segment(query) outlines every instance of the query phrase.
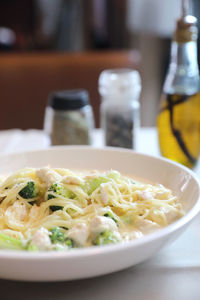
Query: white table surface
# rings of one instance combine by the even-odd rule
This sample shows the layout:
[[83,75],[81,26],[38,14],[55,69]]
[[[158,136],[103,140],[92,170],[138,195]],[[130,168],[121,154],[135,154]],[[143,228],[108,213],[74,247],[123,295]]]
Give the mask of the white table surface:
[[[48,146],[48,140],[45,136],[42,130],[35,130],[33,129],[24,131],[17,129],[13,129],[15,130],[10,130],[0,131],[0,153],[11,153],[17,151],[22,151],[38,149],[44,148]],[[157,139],[157,134],[155,128],[142,128],[139,132],[137,136],[136,145],[136,150],[141,152],[146,153],[153,155],[159,155]],[[93,147],[102,147],[103,143],[103,138],[101,130],[97,129],[93,131]]]
[[[200,300],[200,215],[181,236],[172,244],[162,250],[150,260],[122,271],[112,274],[95,278],[68,282],[50,283],[34,283],[0,280],[0,294],[2,300],[13,299],[41,300],[52,299],[61,300],[68,299],[72,300],[76,299],[85,300],[144,300]],[[24,131],[16,130],[0,132],[0,153],[10,153],[16,151],[38,149],[47,147],[47,140],[42,131],[34,130]],[[145,153],[153,155],[159,155],[156,130],[153,128],[143,128],[139,133],[137,146],[136,150]],[[97,130],[94,134],[94,147],[102,147],[102,138],[101,133]]]

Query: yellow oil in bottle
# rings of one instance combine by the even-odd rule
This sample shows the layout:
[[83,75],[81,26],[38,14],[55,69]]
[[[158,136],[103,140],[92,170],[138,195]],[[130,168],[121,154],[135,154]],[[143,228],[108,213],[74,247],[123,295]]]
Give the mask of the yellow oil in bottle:
[[192,168],[196,165],[200,152],[200,92],[192,95],[180,94],[163,94],[161,100],[161,105],[157,120],[157,124],[161,154],[166,157],[182,164],[188,167]]

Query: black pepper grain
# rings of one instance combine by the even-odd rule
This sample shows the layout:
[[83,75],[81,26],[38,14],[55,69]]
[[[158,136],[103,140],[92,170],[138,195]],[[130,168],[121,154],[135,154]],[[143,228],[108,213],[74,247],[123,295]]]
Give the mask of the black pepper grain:
[[105,136],[106,145],[108,146],[119,147],[128,148],[132,149],[134,146],[134,123],[132,119],[128,118],[126,114],[124,115],[116,114],[109,112],[106,114],[105,121],[106,125]]

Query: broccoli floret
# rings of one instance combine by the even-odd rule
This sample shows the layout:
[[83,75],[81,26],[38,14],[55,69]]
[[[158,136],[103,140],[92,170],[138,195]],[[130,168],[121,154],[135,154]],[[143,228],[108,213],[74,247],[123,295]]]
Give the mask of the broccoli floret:
[[[73,192],[63,187],[63,186],[56,183],[52,185],[51,186],[48,191],[48,192],[53,192],[58,195],[60,195],[67,198],[74,199],[76,196]],[[51,199],[56,197],[56,196],[51,194],[51,193],[48,194],[48,199]]]
[[67,247],[70,248],[74,248],[74,241],[72,239],[68,238],[67,238],[65,242],[65,245],[69,246]]
[[68,246],[68,248],[72,248],[74,247],[74,243],[71,239],[67,237],[65,233],[64,233],[60,227],[55,227],[50,230],[51,234],[50,237],[52,244],[58,244],[56,243]]
[[2,233],[0,233],[0,248],[4,249],[21,250],[25,250],[25,248],[20,240],[9,236]]
[[62,244],[64,243],[66,239],[66,235],[63,232],[60,227],[54,227],[56,228],[52,228],[50,231],[51,233],[50,238],[52,243],[54,244],[58,243],[62,243]]
[[106,232],[102,232],[98,234],[98,235],[93,242],[94,245],[99,245],[114,244],[119,242],[118,238],[117,238],[113,232],[109,231],[104,231]]
[[[74,199],[76,195],[71,191],[63,188],[63,186],[59,185],[56,183],[52,185],[51,186],[48,191],[49,192],[53,192],[64,197]],[[54,205],[50,206],[50,208],[53,212],[58,210],[62,210],[64,208],[61,206],[52,206]],[[56,198],[56,196],[50,193],[48,193],[48,200]]]
[[[54,191],[52,192],[59,194],[57,195],[62,195],[63,194],[63,190],[62,186],[61,186],[56,183],[54,184],[52,184],[49,189],[48,191]],[[54,196],[50,194],[51,196],[56,197]]]
[[30,199],[35,198],[38,194],[38,192],[35,186],[35,183],[33,181],[29,181],[26,186],[22,189],[20,191],[18,194],[23,198],[26,199]]
[[110,218],[117,224],[118,224],[118,221],[111,212],[108,212],[104,214],[105,217],[109,217]]
[[[67,198],[74,199],[76,196],[73,192],[63,187],[63,186],[56,183],[52,185],[51,186],[48,191],[48,192],[52,192],[58,195],[60,195]],[[56,198],[56,195],[54,195],[50,193],[48,195],[48,200],[51,199]]]

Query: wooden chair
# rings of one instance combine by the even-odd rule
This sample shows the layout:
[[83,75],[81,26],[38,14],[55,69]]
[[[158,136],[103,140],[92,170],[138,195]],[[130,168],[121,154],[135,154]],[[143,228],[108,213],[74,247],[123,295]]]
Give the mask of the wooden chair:
[[81,88],[88,90],[93,108],[97,128],[99,125],[99,114],[100,98],[98,94],[98,78],[101,71],[105,69],[116,68],[133,68],[138,69],[140,60],[139,52],[135,51],[117,51],[113,52],[60,53],[7,54],[0,54],[0,99],[1,103],[0,116],[0,129],[19,128],[23,129],[34,128],[42,128],[45,108],[49,94],[53,91],[57,90]]

